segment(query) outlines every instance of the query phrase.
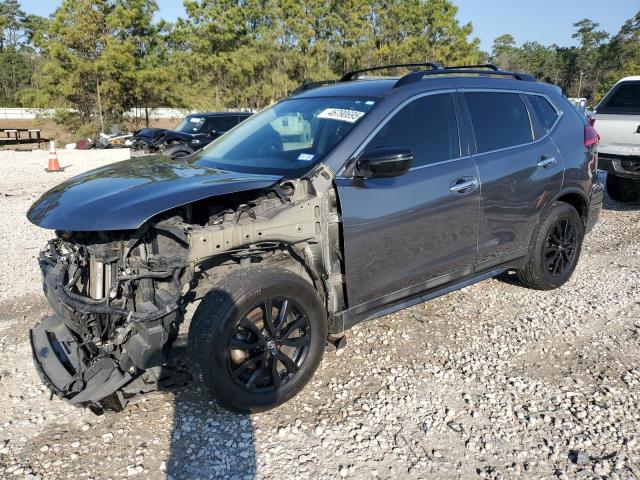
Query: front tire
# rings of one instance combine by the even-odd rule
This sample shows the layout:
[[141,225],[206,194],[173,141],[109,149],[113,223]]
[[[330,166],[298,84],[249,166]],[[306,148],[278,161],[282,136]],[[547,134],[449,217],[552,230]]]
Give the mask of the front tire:
[[179,145],[172,148],[166,150],[164,154],[174,160],[184,158],[194,153],[194,151],[187,147],[183,145]]
[[307,280],[292,272],[280,268],[252,265],[232,272],[206,295],[196,310],[190,327],[188,343],[194,377],[205,385],[214,397],[224,408],[241,413],[256,413],[277,407],[297,394],[312,377],[321,360],[326,342],[326,312],[314,287]]
[[640,179],[626,178],[620,177],[612,174],[608,174],[606,180],[606,188],[607,192],[612,199],[621,202],[632,202],[640,200]]
[[527,265],[517,272],[520,279],[527,287],[540,290],[551,290],[559,287],[568,281],[575,269],[580,255],[584,233],[584,227],[581,217],[573,206],[563,202],[554,202],[535,229],[531,246]]

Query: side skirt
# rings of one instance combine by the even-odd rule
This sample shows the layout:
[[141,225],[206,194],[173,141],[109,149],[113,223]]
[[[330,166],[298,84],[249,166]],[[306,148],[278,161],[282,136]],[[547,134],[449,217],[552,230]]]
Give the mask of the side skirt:
[[446,284],[440,286],[421,293],[388,303],[380,308],[358,313],[347,310],[341,312],[334,317],[331,332],[338,333],[347,330],[359,323],[366,321],[373,320],[398,311],[433,299],[474,284],[497,276],[506,271],[520,265],[522,262],[517,262],[512,261],[492,269],[467,278],[461,281],[456,281]]

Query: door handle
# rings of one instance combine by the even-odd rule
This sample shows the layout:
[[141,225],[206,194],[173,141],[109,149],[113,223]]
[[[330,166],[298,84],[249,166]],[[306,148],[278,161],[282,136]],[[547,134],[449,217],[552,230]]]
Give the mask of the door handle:
[[556,161],[555,157],[542,157],[537,163],[538,166],[547,169],[551,167],[556,165],[557,161]]
[[469,193],[473,191],[477,188],[478,184],[477,180],[475,178],[469,179],[461,178],[455,181],[454,181],[450,189],[451,192],[460,194]]

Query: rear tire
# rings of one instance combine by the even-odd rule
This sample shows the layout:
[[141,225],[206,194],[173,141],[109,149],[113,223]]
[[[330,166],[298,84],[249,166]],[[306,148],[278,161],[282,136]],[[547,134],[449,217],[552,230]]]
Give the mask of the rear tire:
[[534,232],[527,265],[517,272],[520,279],[527,287],[540,290],[551,290],[559,287],[568,281],[576,267],[580,255],[584,232],[582,219],[574,207],[564,202],[554,202],[541,219]]
[[312,377],[321,360],[327,336],[326,311],[314,287],[307,280],[292,272],[280,268],[252,265],[232,272],[206,295],[196,310],[190,327],[188,340],[192,371],[196,380],[202,382],[223,408],[242,413],[255,413],[275,408],[296,395]]
[[616,176],[612,174],[608,174],[606,180],[606,188],[607,192],[612,199],[621,202],[631,202],[640,200],[640,179],[633,179]]

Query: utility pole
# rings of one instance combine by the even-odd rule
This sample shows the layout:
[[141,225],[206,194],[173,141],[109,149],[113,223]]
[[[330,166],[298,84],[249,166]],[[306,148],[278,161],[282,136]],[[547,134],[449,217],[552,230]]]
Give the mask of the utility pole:
[[583,79],[584,75],[584,71],[582,70],[580,71],[579,84],[578,89],[577,98],[581,98],[581,92]]
[[100,83],[99,78],[96,79],[97,95],[98,111],[102,132],[106,131],[105,130],[104,120],[103,116],[101,100]]

